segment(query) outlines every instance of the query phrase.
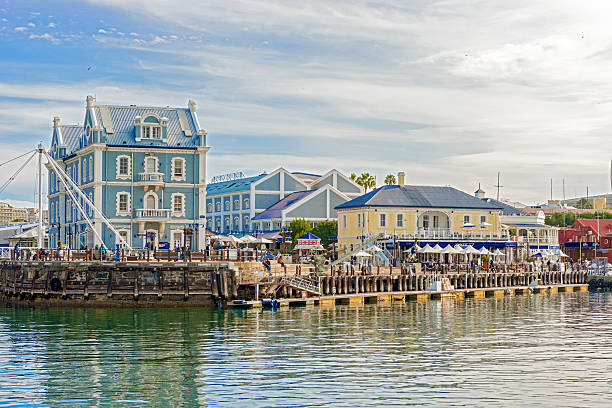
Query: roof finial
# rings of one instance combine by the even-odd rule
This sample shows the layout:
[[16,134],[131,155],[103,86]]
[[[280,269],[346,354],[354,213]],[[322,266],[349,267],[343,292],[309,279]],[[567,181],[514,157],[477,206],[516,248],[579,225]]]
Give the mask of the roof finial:
[[93,103],[95,100],[94,96],[88,95],[86,98],[87,107],[88,109],[93,107]]
[[190,99],[188,103],[188,106],[191,112],[195,112],[196,111],[197,103],[193,100]]
[[53,127],[55,128],[59,128],[60,122],[60,117],[56,116],[53,119]]

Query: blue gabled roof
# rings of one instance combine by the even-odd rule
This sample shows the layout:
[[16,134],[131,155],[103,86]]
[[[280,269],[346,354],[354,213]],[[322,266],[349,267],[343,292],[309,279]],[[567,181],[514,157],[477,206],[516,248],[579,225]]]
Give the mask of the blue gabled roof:
[[263,212],[254,217],[253,220],[278,219],[282,217],[282,211],[302,199],[317,191],[318,190],[308,190],[306,191],[301,191],[292,193],[288,195],[278,202],[271,206]]
[[221,182],[208,184],[206,190],[207,195],[211,194],[213,195],[249,190],[250,188],[250,184],[254,182],[259,180],[268,175],[264,173],[259,175],[240,179]]
[[454,188],[450,187],[428,186],[409,186],[387,185],[378,188],[368,193],[335,207],[336,209],[351,208],[366,206],[425,208],[450,208],[473,209],[501,210],[502,207],[484,201]]
[[310,232],[308,232],[308,233],[298,238],[299,239],[316,240],[320,240],[320,238],[319,237],[315,235]]
[[[196,148],[197,132],[191,113],[188,108],[176,108],[125,106],[95,105],[96,118],[99,124],[106,126],[100,112],[100,106],[108,108],[114,132],[110,134],[106,134],[106,143],[109,145],[142,145],[158,147],[163,147],[170,146],[188,148]],[[137,116],[143,118],[151,113],[168,119],[167,128],[167,141],[155,140],[151,140],[136,142],[135,137],[135,128],[134,121]],[[178,111],[183,111],[191,132],[191,136],[186,136],[181,127]]]

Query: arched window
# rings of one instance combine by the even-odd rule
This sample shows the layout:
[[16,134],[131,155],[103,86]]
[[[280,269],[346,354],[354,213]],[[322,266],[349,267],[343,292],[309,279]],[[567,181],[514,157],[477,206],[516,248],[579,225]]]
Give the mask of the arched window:
[[229,201],[225,201],[225,211],[229,211],[230,209],[230,203]]
[[207,212],[212,213],[213,209],[213,207],[212,203],[209,203],[207,206]]
[[155,194],[154,194],[150,192],[145,195],[144,200],[145,209],[157,209],[158,204],[158,200]]
[[247,198],[245,198],[243,202],[243,209],[249,209],[249,199]]
[[221,211],[221,204],[222,203],[218,202],[216,204],[216,211],[219,212]]
[[89,180],[92,181],[93,181],[93,158],[91,155],[89,158]]

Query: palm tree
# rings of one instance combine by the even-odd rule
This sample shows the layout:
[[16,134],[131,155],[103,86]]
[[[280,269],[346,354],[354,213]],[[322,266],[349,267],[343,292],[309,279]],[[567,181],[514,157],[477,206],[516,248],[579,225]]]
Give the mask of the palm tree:
[[393,185],[397,184],[395,175],[391,174],[388,174],[385,178],[384,182],[385,182],[386,185]]
[[367,189],[370,188],[374,188],[376,184],[375,178],[367,172],[365,172],[355,179],[355,182],[363,187],[364,187],[364,193],[367,193]]
[[354,173],[351,173],[350,178],[352,181],[356,181],[357,177],[358,176]]

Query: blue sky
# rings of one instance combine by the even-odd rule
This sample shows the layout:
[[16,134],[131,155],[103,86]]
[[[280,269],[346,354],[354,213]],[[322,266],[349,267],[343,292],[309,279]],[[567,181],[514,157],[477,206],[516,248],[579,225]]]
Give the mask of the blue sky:
[[[462,0],[444,1],[356,0],[351,2],[262,0],[188,1],[184,0],[0,1],[0,162],[33,148],[38,141],[50,142],[52,118],[58,114],[64,123],[81,123],[85,96],[94,93],[99,103],[186,106],[188,99],[196,99],[201,124],[210,134],[209,176],[241,170],[248,175],[283,166],[291,170],[323,173],[333,167],[348,173],[373,172],[381,183],[385,174],[406,171],[408,184],[451,185],[472,193],[479,182],[492,196],[498,170],[502,173],[502,197],[536,204],[549,198],[551,176],[554,180],[555,199],[561,197],[561,181],[564,177],[567,197],[584,194],[587,184],[592,194],[608,192],[612,121],[612,28],[607,19],[612,8],[606,1],[533,1]],[[0,199],[33,201],[32,166]]]

